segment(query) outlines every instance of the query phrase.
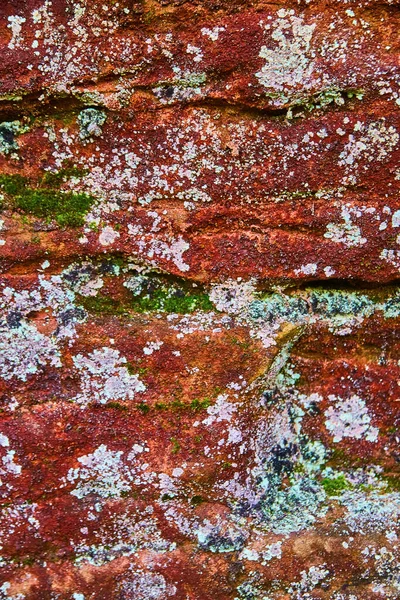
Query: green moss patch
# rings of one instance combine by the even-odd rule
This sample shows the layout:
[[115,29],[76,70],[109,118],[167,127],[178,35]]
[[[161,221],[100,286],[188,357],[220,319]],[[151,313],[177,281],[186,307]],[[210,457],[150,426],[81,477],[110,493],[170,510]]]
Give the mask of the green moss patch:
[[76,168],[62,170],[57,173],[46,173],[37,185],[32,187],[28,179],[20,175],[0,175],[0,188],[9,198],[5,205],[41,219],[49,221],[55,220],[60,227],[81,227],[84,223],[84,218],[95,200],[91,195],[81,192],[63,191],[59,189],[62,182],[69,178],[83,174]]
[[343,491],[352,487],[347,481],[344,475],[341,474],[336,477],[332,478],[327,477],[321,480],[321,484],[325,491],[328,496],[334,496],[338,495]]
[[128,279],[124,285],[132,292],[131,306],[137,312],[162,312],[182,314],[192,313],[196,310],[211,311],[216,309],[210,300],[208,295],[199,287],[183,280],[178,280],[164,276],[155,277],[151,275],[141,275],[139,274]]
[[15,206],[24,212],[40,218],[49,219],[53,219],[62,227],[81,227],[84,223],[84,218],[91,206],[94,199],[90,196],[84,193],[62,192],[58,192],[51,190],[32,190],[27,188],[23,194],[15,197]]
[[132,308],[137,312],[162,312],[184,314],[193,312],[197,310],[209,311],[215,309],[207,294],[200,292],[194,293],[190,291],[178,290],[166,290],[160,289],[154,291],[150,294],[146,294],[134,297],[132,304]]
[[388,490],[392,492],[399,492],[400,490],[400,474],[396,474],[392,475],[386,475],[382,477],[383,480],[387,485]]
[[56,172],[47,171],[43,176],[41,183],[46,186],[54,188],[58,187],[65,181],[72,178],[81,178],[88,174],[89,170],[87,169],[81,169],[75,166],[70,166],[72,167],[67,167]]
[[[214,306],[210,300],[208,294],[198,288],[193,288],[189,282],[178,282],[169,280],[165,277],[150,275],[145,277],[141,276],[133,277],[134,283],[134,290],[130,298],[126,298],[122,302],[101,294],[94,297],[80,297],[80,304],[88,311],[95,314],[109,314],[120,315],[132,313],[150,313],[159,312],[181,314],[192,313],[197,310],[208,311],[216,310]],[[131,287],[127,286],[131,291]]]

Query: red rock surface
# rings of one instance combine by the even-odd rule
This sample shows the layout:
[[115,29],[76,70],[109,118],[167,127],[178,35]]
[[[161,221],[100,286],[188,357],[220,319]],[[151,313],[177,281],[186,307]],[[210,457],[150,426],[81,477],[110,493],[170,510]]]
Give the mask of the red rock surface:
[[400,313],[399,2],[306,2],[102,0],[6,0],[0,8],[0,600],[362,600],[400,597],[399,532],[400,507],[398,409],[400,400],[399,323]]

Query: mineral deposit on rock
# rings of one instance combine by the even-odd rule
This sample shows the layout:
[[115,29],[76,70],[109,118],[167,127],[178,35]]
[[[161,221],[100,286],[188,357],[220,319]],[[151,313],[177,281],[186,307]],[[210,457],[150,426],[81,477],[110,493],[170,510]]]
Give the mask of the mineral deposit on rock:
[[400,286],[400,67],[400,2],[393,0],[1,0],[0,17],[0,600],[381,600],[400,598]]

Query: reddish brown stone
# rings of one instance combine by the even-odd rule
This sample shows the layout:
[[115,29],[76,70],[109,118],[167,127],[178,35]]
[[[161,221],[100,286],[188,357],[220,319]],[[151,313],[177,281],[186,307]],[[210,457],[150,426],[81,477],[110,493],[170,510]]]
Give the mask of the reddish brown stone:
[[186,1],[8,0],[0,8],[0,600],[362,600],[399,597],[399,334],[400,303],[399,110],[399,2],[326,2]]

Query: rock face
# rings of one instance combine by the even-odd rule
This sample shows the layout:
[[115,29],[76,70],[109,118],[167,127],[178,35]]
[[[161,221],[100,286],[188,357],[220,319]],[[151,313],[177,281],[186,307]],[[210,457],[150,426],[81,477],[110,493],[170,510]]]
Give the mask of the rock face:
[[398,1],[310,0],[274,3],[252,0],[5,0],[0,7],[0,561],[0,600],[372,600],[400,598],[399,523],[400,518],[399,433],[400,204],[399,199],[400,14]]

